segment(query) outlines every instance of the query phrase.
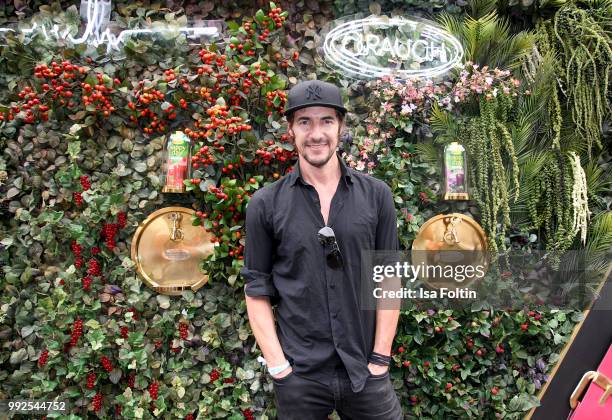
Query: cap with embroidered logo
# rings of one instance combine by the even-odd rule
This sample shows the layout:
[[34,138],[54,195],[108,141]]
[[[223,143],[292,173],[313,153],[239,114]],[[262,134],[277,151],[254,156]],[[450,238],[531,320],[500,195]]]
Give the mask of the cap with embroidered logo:
[[340,89],[336,86],[330,83],[317,80],[310,80],[299,83],[289,90],[287,99],[287,103],[285,111],[285,115],[289,115],[298,110],[306,107],[315,106],[325,106],[334,108],[338,110],[344,115],[347,111],[343,103]]

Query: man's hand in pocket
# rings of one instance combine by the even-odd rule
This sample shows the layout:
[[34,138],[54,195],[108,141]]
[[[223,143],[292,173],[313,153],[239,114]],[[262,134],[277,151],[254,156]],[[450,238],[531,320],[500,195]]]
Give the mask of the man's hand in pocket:
[[276,379],[280,379],[288,375],[292,372],[292,366],[289,366],[288,368],[276,375],[272,375],[273,378]]
[[388,368],[387,366],[382,366],[371,363],[368,363],[368,368],[371,374],[374,375],[381,375],[387,372]]

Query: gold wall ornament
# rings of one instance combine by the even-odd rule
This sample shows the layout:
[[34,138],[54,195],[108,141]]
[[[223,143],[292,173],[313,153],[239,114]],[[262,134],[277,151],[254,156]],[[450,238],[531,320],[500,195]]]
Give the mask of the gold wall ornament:
[[214,252],[215,244],[211,242],[212,235],[204,230],[202,226],[193,226],[191,222],[192,218],[195,214],[195,210],[182,207],[166,207],[152,213],[142,222],[136,231],[132,240],[131,251],[131,258],[135,262],[137,270],[145,283],[159,293],[169,295],[179,295],[185,290],[195,291],[204,285],[208,280],[208,275],[200,270],[200,261]]
[[[452,213],[435,216],[424,223],[412,244],[412,265],[437,266],[451,266],[456,267],[460,265],[483,266],[485,273],[488,268],[487,247],[487,239],[483,229],[475,220],[468,216],[458,213]],[[460,281],[446,278],[435,275],[425,275],[420,278],[430,286],[436,288],[446,287],[450,288],[466,286],[479,277],[474,274]]]
[[469,200],[467,169],[467,157],[465,148],[459,142],[453,142],[446,145],[444,149],[444,161],[445,183],[444,200]]

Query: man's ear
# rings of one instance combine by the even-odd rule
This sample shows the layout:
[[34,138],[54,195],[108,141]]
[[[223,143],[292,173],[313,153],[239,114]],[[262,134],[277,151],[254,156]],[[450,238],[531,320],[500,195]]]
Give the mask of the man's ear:
[[288,139],[288,141],[292,144],[294,144],[294,132],[292,126],[293,125],[292,123],[288,123],[287,133]]
[[340,124],[338,134],[338,138],[341,139],[343,135],[347,133],[347,127],[345,121],[346,120],[342,120]]

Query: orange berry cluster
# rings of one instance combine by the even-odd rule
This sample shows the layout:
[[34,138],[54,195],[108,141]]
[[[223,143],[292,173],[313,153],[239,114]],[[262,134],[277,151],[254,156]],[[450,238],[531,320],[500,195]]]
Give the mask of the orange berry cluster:
[[281,90],[274,90],[276,91],[267,92],[266,97],[266,108],[268,115],[272,115],[272,110],[275,110],[280,113],[284,111],[287,98],[286,97],[286,92]]
[[[135,112],[129,117],[133,123],[144,125],[143,130],[146,134],[152,135],[156,132],[163,133],[166,131],[168,122],[175,119],[177,115],[175,105],[165,100],[167,95],[152,85],[145,86],[145,81],[139,81],[138,88],[131,91],[136,101],[130,101],[127,105],[130,110]],[[186,109],[187,105],[184,99],[180,106]]]
[[[111,95],[114,91],[113,86],[106,86],[104,83],[104,76],[100,73],[96,73],[96,77],[98,83],[92,86],[90,83],[81,83],[81,86],[84,92],[82,96],[83,102],[85,106],[91,105],[95,105],[95,109],[101,111],[103,116],[108,117],[115,109],[111,102]],[[108,84],[115,83],[120,84],[119,80],[117,79]]]

